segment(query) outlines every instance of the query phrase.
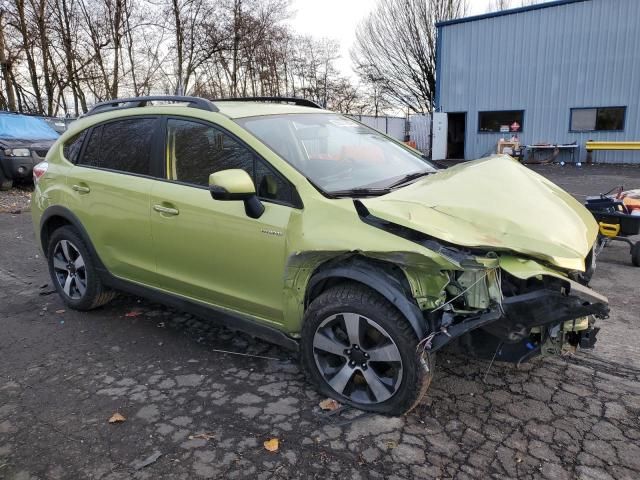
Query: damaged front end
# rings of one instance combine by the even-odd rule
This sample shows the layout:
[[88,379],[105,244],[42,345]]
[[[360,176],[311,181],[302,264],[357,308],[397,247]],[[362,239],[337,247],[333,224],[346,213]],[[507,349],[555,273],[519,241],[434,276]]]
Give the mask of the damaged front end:
[[450,281],[446,288],[447,300],[439,306],[425,314],[432,332],[421,342],[425,349],[434,352],[455,340],[468,353],[479,357],[521,363],[537,355],[560,354],[574,351],[578,348],[593,348],[599,328],[594,326],[596,318],[606,318],[609,311],[607,298],[571,279],[534,261],[506,255],[495,259],[497,264],[492,268],[467,270],[452,272]]
[[[453,267],[438,271],[403,268],[411,286],[413,296],[423,312],[427,333],[419,344],[426,350],[433,352],[454,341],[470,354],[506,361],[523,362],[539,354],[560,354],[580,348],[593,348],[598,330],[594,325],[596,318],[606,318],[609,311],[607,298],[586,287],[594,269],[593,247],[597,234],[597,225],[581,205],[560,189],[511,161],[495,157],[458,168],[441,177],[437,175],[385,196],[354,202],[358,215],[364,223],[417,244],[445,259]],[[417,294],[414,284],[419,283],[421,276],[438,279],[429,286],[426,295]],[[498,168],[507,169],[511,184],[490,189],[499,175]],[[513,208],[514,198],[522,199],[527,205]],[[452,191],[465,191],[463,198],[447,193]],[[490,209],[476,199],[488,197]],[[536,212],[525,218],[521,211]]]

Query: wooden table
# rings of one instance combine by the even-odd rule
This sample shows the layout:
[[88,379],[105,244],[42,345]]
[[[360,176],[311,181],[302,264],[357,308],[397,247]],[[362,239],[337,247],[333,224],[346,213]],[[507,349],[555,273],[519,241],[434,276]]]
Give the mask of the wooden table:
[[[525,145],[524,147],[530,154],[525,163],[551,163],[557,156],[557,155],[563,151],[569,152],[571,156],[571,163],[576,164],[576,152],[578,151],[579,145],[575,144],[541,144],[537,145]],[[535,153],[542,151],[551,151],[553,156],[549,160],[536,162],[535,159]]]

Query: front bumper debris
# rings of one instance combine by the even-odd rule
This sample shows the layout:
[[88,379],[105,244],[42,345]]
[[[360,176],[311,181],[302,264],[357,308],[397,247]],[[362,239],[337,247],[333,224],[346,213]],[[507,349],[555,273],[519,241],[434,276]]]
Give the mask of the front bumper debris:
[[[580,284],[571,280],[565,279],[563,289],[544,288],[504,298],[502,304],[493,306],[490,310],[474,316],[470,316],[443,328],[427,342],[427,349],[432,352],[437,351],[457,338],[473,333],[476,340],[482,337],[485,344],[490,337],[494,346],[486,345],[494,350],[497,344],[530,344],[526,349],[533,350],[537,342],[530,343],[532,332],[535,328],[539,332],[549,332],[569,321],[584,317],[607,318],[609,311],[607,298]],[[583,348],[592,348],[598,331],[590,324],[588,328],[580,332],[574,332],[574,342]],[[545,339],[540,338],[540,344]]]
[[576,282],[568,280],[570,287],[569,293],[566,295],[559,291],[545,289],[505,298],[502,305],[505,314],[500,320],[484,327],[485,330],[507,343],[515,343],[525,338],[533,327],[552,325],[582,317],[593,315],[602,318],[606,317],[609,312],[608,302],[607,298]]

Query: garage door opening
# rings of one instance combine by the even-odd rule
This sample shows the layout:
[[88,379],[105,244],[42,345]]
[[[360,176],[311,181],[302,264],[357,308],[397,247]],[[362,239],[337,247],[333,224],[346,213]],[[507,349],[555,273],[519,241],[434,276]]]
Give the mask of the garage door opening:
[[465,146],[466,124],[466,112],[458,112],[456,113],[447,113],[448,121],[447,154],[448,159],[465,159]]

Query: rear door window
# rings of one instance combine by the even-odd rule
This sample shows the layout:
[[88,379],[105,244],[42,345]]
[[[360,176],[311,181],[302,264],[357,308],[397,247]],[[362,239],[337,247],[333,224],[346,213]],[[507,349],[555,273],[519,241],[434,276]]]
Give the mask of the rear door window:
[[156,130],[157,118],[136,118],[115,121],[99,125],[93,128],[82,156],[78,163],[82,165],[141,175],[152,175],[153,140]]

